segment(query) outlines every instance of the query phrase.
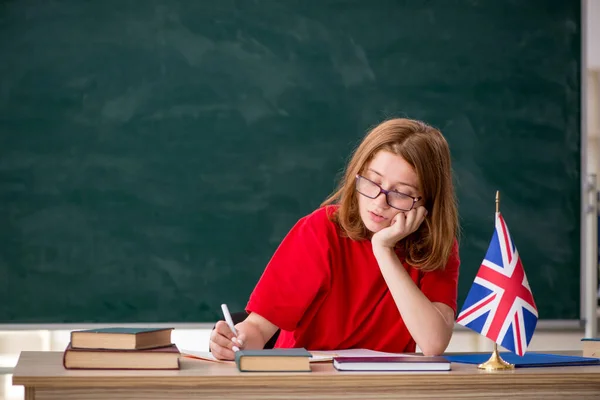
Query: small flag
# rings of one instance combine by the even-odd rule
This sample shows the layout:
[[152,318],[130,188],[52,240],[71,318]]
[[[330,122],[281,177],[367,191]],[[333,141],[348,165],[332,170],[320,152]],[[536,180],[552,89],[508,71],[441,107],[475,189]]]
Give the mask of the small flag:
[[486,254],[456,322],[479,333],[520,356],[524,355],[536,327],[538,316],[537,308],[515,245],[512,241],[506,224],[501,214],[497,211],[495,219],[495,230]]

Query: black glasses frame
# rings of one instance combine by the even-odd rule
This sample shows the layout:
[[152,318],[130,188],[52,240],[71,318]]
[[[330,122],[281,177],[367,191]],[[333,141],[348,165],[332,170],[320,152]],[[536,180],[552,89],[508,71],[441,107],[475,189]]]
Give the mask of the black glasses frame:
[[[381,193],[385,193],[386,202],[389,207],[402,211],[408,211],[412,210],[417,202],[423,198],[421,196],[415,197],[411,196],[407,194],[392,190],[387,190],[383,189],[380,185],[361,175],[357,174],[356,177],[356,185],[355,187],[357,192],[364,196],[368,198],[373,199],[377,198]],[[403,209],[395,207],[390,204],[388,194],[392,192],[400,194],[409,198],[413,200],[411,207],[407,209]],[[358,190],[358,184],[360,179],[364,179],[379,188],[379,191],[376,196],[372,197],[367,195],[363,193]]]

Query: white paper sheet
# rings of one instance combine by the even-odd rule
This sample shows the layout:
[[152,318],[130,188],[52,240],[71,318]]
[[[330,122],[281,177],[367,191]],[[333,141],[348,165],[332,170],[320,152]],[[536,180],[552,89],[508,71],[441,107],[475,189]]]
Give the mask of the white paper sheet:
[[[339,356],[352,357],[361,357],[365,356],[376,357],[397,356],[399,355],[408,356],[407,354],[399,353],[390,353],[377,351],[366,349],[345,349],[343,350],[313,350],[309,351],[312,355],[310,362],[325,362],[332,361],[333,357]],[[214,357],[211,352],[205,351],[188,350],[180,349],[181,356],[209,361],[224,363],[233,363],[233,361],[229,361],[219,360]]]

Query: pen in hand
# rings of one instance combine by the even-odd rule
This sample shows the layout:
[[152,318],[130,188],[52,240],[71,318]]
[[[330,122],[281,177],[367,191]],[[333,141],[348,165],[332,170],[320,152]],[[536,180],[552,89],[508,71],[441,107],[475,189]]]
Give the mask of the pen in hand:
[[[228,308],[226,304],[222,304],[221,307],[222,310],[225,318],[225,320],[233,334],[234,334],[236,338],[238,334],[233,322],[231,315]],[[238,347],[234,345],[231,349],[235,352],[239,351],[239,347]]]

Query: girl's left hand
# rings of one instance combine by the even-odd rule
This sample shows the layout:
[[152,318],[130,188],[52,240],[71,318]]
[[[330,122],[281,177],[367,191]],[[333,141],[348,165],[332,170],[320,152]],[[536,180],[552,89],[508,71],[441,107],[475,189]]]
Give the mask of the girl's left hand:
[[390,226],[379,231],[374,234],[371,241],[373,247],[377,246],[387,248],[394,248],[397,242],[407,236],[416,231],[424,220],[427,214],[427,211],[422,205],[407,212],[399,212],[392,220]]

